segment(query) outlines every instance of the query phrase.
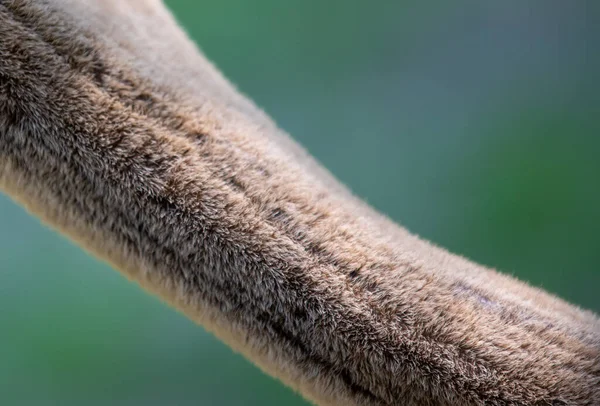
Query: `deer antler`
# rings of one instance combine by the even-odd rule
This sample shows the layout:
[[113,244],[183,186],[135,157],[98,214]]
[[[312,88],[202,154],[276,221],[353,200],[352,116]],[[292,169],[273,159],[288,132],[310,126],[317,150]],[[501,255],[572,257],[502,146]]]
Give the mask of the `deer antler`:
[[538,405],[600,405],[600,319],[542,291],[451,254],[413,236],[353,197],[248,100],[238,94],[194,47],[158,0],[0,0],[0,188],[29,210],[201,324],[270,373],[321,405]]

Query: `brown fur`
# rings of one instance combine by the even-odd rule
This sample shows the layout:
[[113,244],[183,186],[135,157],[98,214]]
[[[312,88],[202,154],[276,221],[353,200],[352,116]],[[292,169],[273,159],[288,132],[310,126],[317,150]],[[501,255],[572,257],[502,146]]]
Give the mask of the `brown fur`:
[[600,405],[600,320],[594,315],[550,295],[419,240],[357,200],[250,102],[238,94],[193,46],[158,0],[0,0],[0,188],[47,222],[56,227],[177,308],[316,403],[324,405]]

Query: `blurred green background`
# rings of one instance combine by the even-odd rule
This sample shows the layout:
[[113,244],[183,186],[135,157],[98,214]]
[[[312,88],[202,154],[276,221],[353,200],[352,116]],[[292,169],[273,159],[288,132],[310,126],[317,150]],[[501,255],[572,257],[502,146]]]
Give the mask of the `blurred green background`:
[[[326,0],[173,0],[167,2],[191,36],[237,86],[259,104],[357,194],[416,233],[462,255],[517,276],[581,306],[600,312],[600,51],[600,2],[548,0],[456,1],[451,2]],[[4,197],[0,198],[0,405],[304,405],[304,400],[267,376],[198,327],[40,223]]]

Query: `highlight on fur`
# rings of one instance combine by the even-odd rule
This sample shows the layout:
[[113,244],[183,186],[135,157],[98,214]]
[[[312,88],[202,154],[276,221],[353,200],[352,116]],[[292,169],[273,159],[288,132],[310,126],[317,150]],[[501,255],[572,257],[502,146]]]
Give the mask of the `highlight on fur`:
[[159,0],[0,0],[0,189],[36,215],[204,326],[266,371],[321,405],[600,405],[600,321],[597,316],[514,279],[478,265],[416,238],[354,197],[252,103],[239,94],[202,55],[180,29]]

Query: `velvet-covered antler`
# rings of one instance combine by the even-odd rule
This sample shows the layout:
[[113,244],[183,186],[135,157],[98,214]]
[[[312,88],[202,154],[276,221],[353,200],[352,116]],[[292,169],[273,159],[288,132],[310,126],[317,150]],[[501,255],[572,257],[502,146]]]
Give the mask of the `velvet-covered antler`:
[[542,291],[451,254],[413,236],[356,199],[249,101],[237,93],[185,36],[159,0],[0,0],[0,188],[29,210],[201,324],[270,373],[321,405],[600,405],[600,319]]

